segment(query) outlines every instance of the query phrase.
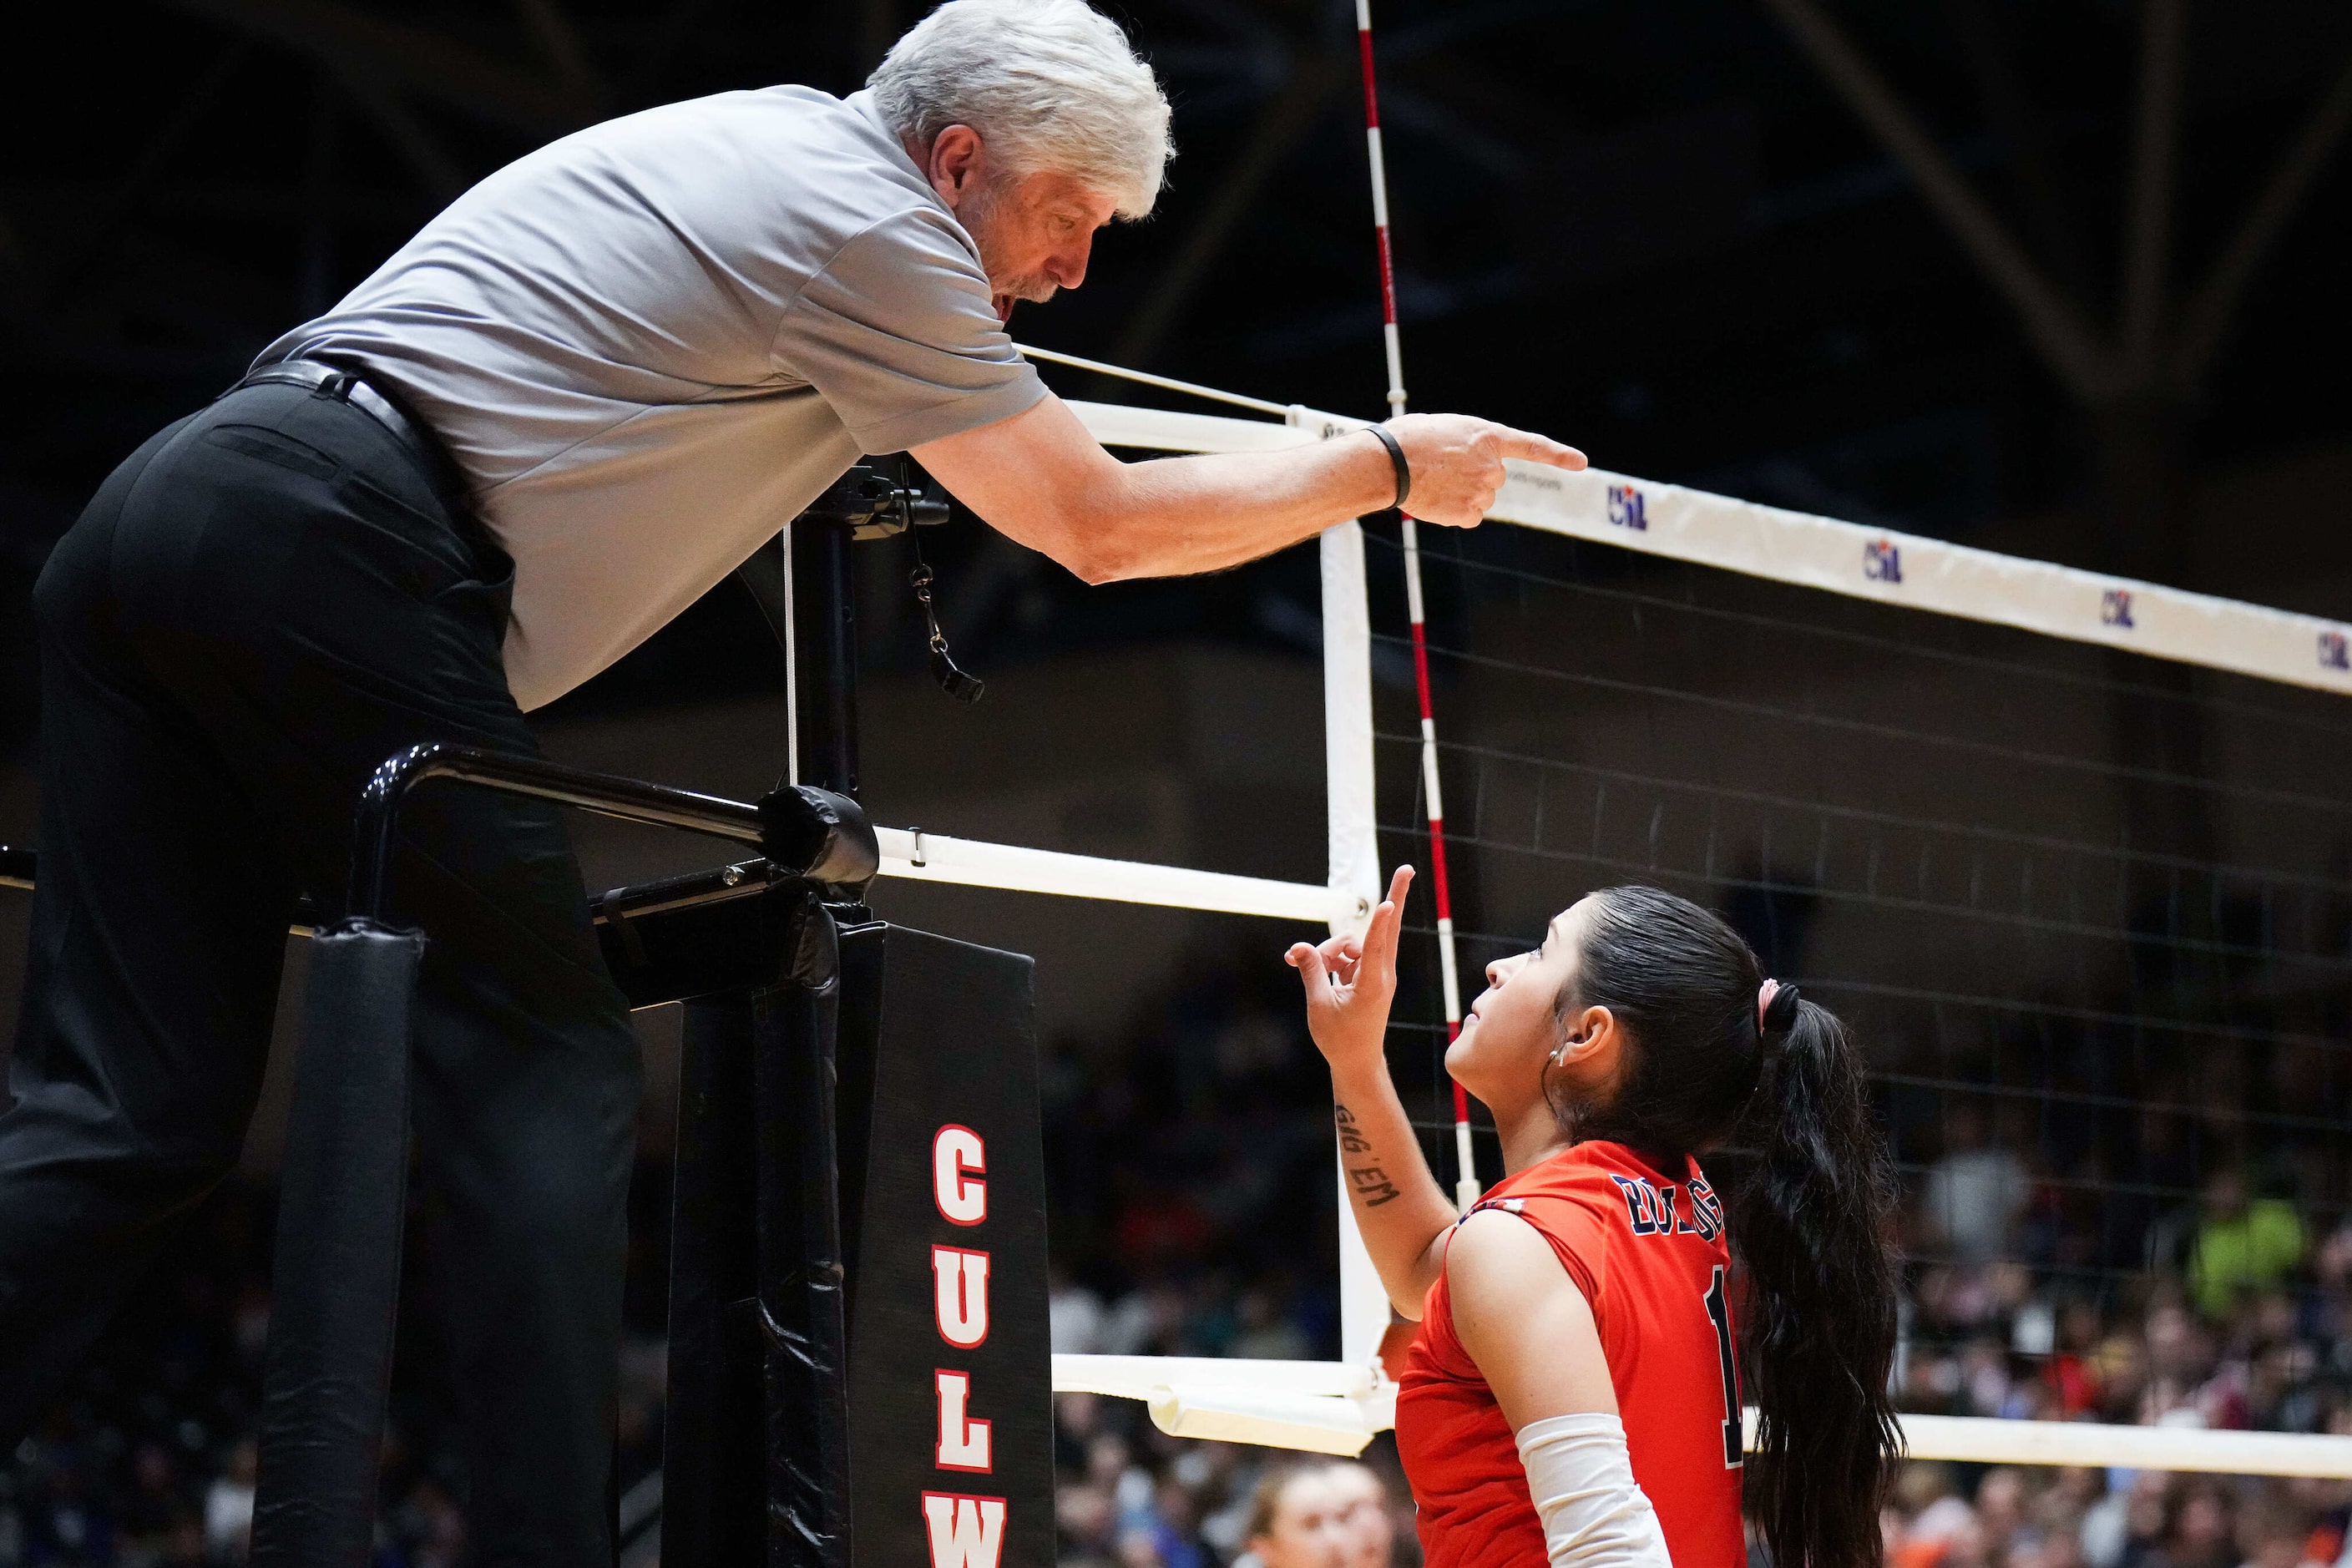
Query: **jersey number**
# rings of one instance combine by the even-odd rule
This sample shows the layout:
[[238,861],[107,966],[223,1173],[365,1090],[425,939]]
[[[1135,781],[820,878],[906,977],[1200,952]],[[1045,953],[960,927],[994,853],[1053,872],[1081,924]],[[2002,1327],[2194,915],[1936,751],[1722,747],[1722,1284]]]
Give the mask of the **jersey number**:
[[1744,1428],[1738,1385],[1735,1353],[1727,1305],[1725,1267],[1718,1265],[1713,1267],[1710,1286],[1702,1298],[1717,1338],[1723,1392],[1725,1416],[1721,1427],[1726,1468],[1740,1468],[1744,1458]]

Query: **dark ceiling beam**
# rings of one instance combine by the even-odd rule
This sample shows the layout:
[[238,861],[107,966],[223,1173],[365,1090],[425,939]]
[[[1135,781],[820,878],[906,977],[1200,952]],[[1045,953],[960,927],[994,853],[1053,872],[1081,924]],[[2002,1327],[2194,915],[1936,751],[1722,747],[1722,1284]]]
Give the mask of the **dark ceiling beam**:
[[2185,77],[2187,0],[2146,0],[2141,8],[2141,42],[2122,242],[2121,347],[2128,375],[2144,386],[2154,377],[2167,325],[2168,268],[2173,240],[2173,212]]
[[594,103],[566,86],[513,68],[429,31],[388,20],[329,0],[163,0],[173,7],[321,61],[332,69],[371,72],[384,81],[529,136],[549,137],[575,128],[594,117]]
[[2329,163],[2352,124],[2352,58],[2347,60],[2298,131],[2249,209],[2244,221],[2184,310],[2169,370],[2175,386],[2195,388],[2210,371],[2246,292],[2293,217]]
[[1846,38],[1814,0],[1763,0],[1806,58],[1906,171],[1940,220],[2019,317],[2045,365],[2070,393],[2084,404],[2103,402],[2115,393],[2118,379],[2112,357],[2079,308],[2042,271],[1890,86]]
[[2033,110],[2017,69],[2013,43],[2004,34],[1987,0],[1946,0],[1946,14],[1974,73],[1989,128],[2007,145],[2032,226],[2040,232],[2043,258],[2060,282],[2080,298],[2086,292],[2090,276],[2081,236],[2051,148],[2043,117]]
[[1339,88],[1351,78],[1352,56],[1324,47],[1304,58],[1252,129],[1242,153],[1227,169],[1207,207],[1192,219],[1183,247],[1146,289],[1143,303],[1118,339],[1111,357],[1123,365],[1147,367],[1188,308],[1194,294],[1223,256],[1270,179],[1277,173]]

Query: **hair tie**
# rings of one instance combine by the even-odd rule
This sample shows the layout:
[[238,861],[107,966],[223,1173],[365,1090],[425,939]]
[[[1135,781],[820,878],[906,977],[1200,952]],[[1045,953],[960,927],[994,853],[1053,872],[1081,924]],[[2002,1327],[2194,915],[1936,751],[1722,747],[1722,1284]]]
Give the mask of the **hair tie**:
[[1758,1003],[1758,1024],[1760,1036],[1784,1035],[1796,1021],[1800,994],[1798,988],[1767,978],[1759,990]]

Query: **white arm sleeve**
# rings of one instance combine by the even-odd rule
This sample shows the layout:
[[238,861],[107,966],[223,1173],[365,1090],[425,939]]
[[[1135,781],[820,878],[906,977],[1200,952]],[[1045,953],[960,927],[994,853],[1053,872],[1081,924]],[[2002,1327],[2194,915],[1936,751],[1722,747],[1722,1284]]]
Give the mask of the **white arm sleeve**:
[[1517,1440],[1536,1510],[1545,1529],[1549,1568],[1672,1568],[1656,1513],[1633,1476],[1622,1422],[1615,1414],[1580,1413],[1533,1421],[1517,1432]]

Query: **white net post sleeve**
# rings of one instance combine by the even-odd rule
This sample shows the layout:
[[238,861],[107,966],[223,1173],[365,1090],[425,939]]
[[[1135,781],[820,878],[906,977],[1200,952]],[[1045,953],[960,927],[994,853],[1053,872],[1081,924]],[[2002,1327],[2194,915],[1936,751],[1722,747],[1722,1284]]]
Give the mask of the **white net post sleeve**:
[[[1320,539],[1329,883],[1333,893],[1333,935],[1361,931],[1381,893],[1374,795],[1374,763],[1369,623],[1363,535],[1353,521],[1325,531]],[[1342,1363],[1368,1369],[1390,1322],[1389,1300],[1354,1220],[1344,1171],[1335,1168],[1339,1194]]]

